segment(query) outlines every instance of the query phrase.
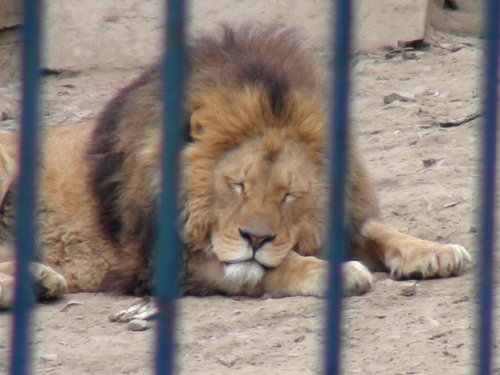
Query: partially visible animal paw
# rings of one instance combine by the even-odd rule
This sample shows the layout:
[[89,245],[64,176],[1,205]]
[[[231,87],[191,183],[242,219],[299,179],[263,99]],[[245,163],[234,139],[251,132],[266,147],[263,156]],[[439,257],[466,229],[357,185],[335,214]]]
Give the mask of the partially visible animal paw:
[[128,308],[119,312],[109,316],[109,320],[112,322],[126,323],[131,321],[135,319],[144,320],[148,320],[154,317],[158,312],[158,308],[153,298],[151,297],[142,297],[144,298],[139,298]]
[[307,271],[307,277],[304,278],[304,281],[300,295],[306,295],[319,297],[323,298],[326,296],[326,292],[328,276],[328,262],[318,259],[311,257],[307,257],[311,262],[306,269]]
[[445,245],[429,241],[413,239],[415,241],[405,241],[401,246],[399,250],[395,252],[397,255],[388,260],[387,263],[391,276],[396,279],[408,279],[412,278],[419,279],[456,276],[463,274],[468,268],[471,261],[471,257],[465,248],[459,245],[453,244],[449,244]]
[[56,299],[61,297],[68,292],[68,285],[66,279],[61,275],[51,268],[39,263],[33,263],[31,266],[31,273],[37,287],[37,295],[39,299]]
[[14,277],[4,274],[0,274],[0,309],[11,308],[13,304],[14,300],[14,295],[15,281]]
[[360,295],[365,293],[371,288],[373,279],[372,280],[372,275],[368,268],[361,263],[357,261],[350,261],[342,264],[343,282],[343,291],[345,296]]

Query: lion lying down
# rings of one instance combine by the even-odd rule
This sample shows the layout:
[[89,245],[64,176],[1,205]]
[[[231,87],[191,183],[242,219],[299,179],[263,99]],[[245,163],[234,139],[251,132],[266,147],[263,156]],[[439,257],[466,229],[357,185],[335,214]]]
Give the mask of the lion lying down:
[[[221,35],[200,37],[191,44],[186,110],[190,138],[183,149],[181,162],[183,239],[185,246],[184,292],[193,295],[230,294],[285,296],[300,295],[324,296],[327,263],[319,258],[324,239],[328,193],[326,155],[327,99],[323,62],[296,32],[278,27],[243,27],[236,30],[226,27]],[[161,111],[161,85],[157,67],[153,67],[116,95],[105,107],[96,122],[47,130],[41,177],[38,262],[31,267],[43,297],[57,298],[68,292],[118,291],[124,293],[147,293],[150,287],[152,250],[155,234],[155,199],[159,193],[159,162]],[[358,261],[346,262],[342,268],[346,295],[361,294],[368,290],[372,282],[371,271],[386,270],[396,279],[446,277],[463,274],[470,260],[468,252],[460,245],[447,245],[421,240],[401,233],[380,223],[373,187],[355,154],[351,154],[349,203],[352,213],[350,220],[351,256]],[[11,306],[13,291],[12,217],[13,185],[16,175],[12,160],[17,158],[12,133],[0,137],[2,217],[0,231],[0,306]]]

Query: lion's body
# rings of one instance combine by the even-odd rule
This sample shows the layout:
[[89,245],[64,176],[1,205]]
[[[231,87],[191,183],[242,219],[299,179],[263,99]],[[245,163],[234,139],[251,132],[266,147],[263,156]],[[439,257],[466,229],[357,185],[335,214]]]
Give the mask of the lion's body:
[[[318,258],[325,236],[328,196],[326,145],[327,131],[327,109],[324,68],[316,51],[306,46],[304,40],[293,31],[275,27],[243,27],[236,31],[225,27],[223,35],[202,37],[193,43],[190,52],[186,110],[186,120],[190,137],[182,152],[181,163],[182,218],[185,259],[184,291],[200,295],[215,293],[259,295],[266,292],[276,296],[293,295],[322,295],[327,265]],[[150,285],[151,254],[155,235],[155,202],[159,192],[159,161],[161,133],[161,85],[157,68],[153,67],[115,96],[94,123],[48,130],[41,176],[40,261],[65,277],[70,292],[114,290],[139,293],[146,291]],[[378,210],[373,188],[357,156],[351,153],[349,191],[351,255],[372,269],[387,269],[397,277],[407,277],[416,272],[423,277],[446,276],[462,273],[468,260],[467,251],[456,245],[440,245],[408,237],[377,222]],[[349,262],[344,269],[347,293],[362,293],[370,287],[370,273],[358,262]],[[3,152],[15,159],[15,148],[5,148]],[[0,145],[12,142],[0,138]]]
[[[99,291],[103,289],[102,282],[110,270],[130,270],[133,266],[133,258],[126,256],[102,236],[102,232],[98,224],[97,203],[88,186],[89,164],[86,160],[92,132],[95,125],[91,123],[67,126],[49,130],[44,138],[44,155],[40,170],[40,194],[39,247],[38,260],[65,276],[70,291]],[[16,144],[15,133],[0,135],[1,144]],[[12,158],[17,158],[17,150],[13,147],[8,150]],[[8,260],[6,254],[2,261]]]

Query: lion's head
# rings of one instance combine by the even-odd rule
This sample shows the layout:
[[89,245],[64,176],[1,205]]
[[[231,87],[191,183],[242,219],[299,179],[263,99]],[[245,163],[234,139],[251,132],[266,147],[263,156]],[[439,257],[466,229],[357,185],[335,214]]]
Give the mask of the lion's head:
[[[286,72],[261,59],[256,59],[253,63],[248,61],[232,67],[237,79],[213,86],[193,85],[189,93],[191,112],[190,124],[193,141],[185,148],[183,157],[184,238],[192,252],[197,250],[213,253],[224,266],[226,278],[236,282],[257,283],[267,268],[278,267],[290,251],[294,250],[306,255],[316,253],[322,245],[327,197],[324,141],[325,133],[323,100],[317,96],[322,93],[316,84],[314,93],[309,90],[317,78],[312,70],[305,81],[293,82],[300,77],[288,77]],[[201,74],[211,74],[211,80],[219,71],[219,65],[203,70]],[[209,80],[195,75],[192,81],[206,82]]]
[[[205,238],[210,242],[203,241],[203,247],[214,253],[219,261],[225,264],[226,277],[237,279],[243,278],[247,282],[258,281],[262,276],[265,269],[277,267],[291,250],[313,251],[319,249],[323,235],[324,214],[326,201],[325,186],[322,166],[314,162],[314,158],[307,157],[311,152],[306,143],[286,139],[283,135],[286,131],[276,130],[262,136],[249,139],[238,146],[224,153],[215,161],[211,175],[210,192],[211,205],[208,212],[201,212],[210,223],[206,228]],[[186,231],[185,235],[189,238],[194,233]],[[203,185],[202,181],[196,180],[196,186]]]

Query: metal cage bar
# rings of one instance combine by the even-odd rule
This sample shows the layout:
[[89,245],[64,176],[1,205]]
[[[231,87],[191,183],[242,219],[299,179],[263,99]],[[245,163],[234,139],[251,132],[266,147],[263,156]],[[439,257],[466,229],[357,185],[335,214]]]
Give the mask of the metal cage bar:
[[156,374],[166,375],[174,373],[175,367],[175,319],[176,309],[175,302],[180,294],[181,258],[182,244],[179,237],[177,221],[179,216],[178,195],[178,164],[179,154],[183,141],[183,106],[186,63],[184,15],[185,11],[184,0],[168,0],[166,4],[167,12],[166,44],[166,52],[162,68],[164,100],[164,122],[162,158],[162,193],[160,198],[157,228],[157,243],[155,255],[155,290],[156,300],[159,310],[157,329],[156,362]]
[[[184,17],[185,7],[183,0],[167,0],[167,51],[162,68],[165,94],[164,117],[165,121],[162,157],[162,193],[159,203],[157,232],[158,236],[155,257],[155,292],[160,310],[157,327],[156,374],[171,374],[174,370],[175,338],[175,301],[179,296],[180,259],[182,246],[177,229],[178,207],[176,178],[178,158],[183,139],[182,118],[186,62]],[[17,263],[12,340],[11,375],[22,375],[30,373],[29,327],[33,300],[29,263],[34,257],[36,242],[35,220],[36,214],[36,189],[38,144],[36,135],[39,116],[41,25],[41,2],[23,0],[23,17],[22,116],[20,138],[20,168],[17,224],[16,229]],[[332,213],[328,234],[327,247],[329,251],[330,269],[327,310],[328,317],[325,368],[327,374],[340,374],[342,273],[341,266],[347,244],[345,216],[345,198],[348,150],[348,132],[349,66],[351,23],[351,4],[349,0],[338,0],[336,4],[333,70],[334,83],[333,87],[332,124],[330,137],[331,179],[332,188],[330,209]],[[495,239],[495,212],[496,150],[498,111],[499,45],[499,26],[500,2],[489,0],[486,9],[486,44],[484,98],[484,126],[482,146],[483,178],[481,186],[480,245],[479,313],[478,358],[477,374],[490,375],[492,366],[493,306],[493,255]]]
[[22,375],[30,373],[30,352],[29,347],[31,311],[34,302],[31,276],[29,270],[29,264],[34,258],[36,243],[36,231],[35,225],[36,213],[37,157],[38,153],[37,130],[37,124],[39,120],[39,97],[41,72],[40,67],[42,6],[40,1],[23,0],[22,4],[23,8],[22,49],[23,58],[22,69],[22,117],[20,133],[20,170],[17,205],[16,244],[17,248],[16,257],[17,264],[12,339],[11,375]]
[[480,228],[478,232],[480,244],[479,263],[479,305],[478,324],[479,330],[477,350],[478,367],[477,374],[486,375],[491,373],[492,361],[493,317],[493,293],[494,289],[493,270],[494,262],[493,255],[495,243],[495,203],[497,126],[498,118],[498,90],[499,68],[499,25],[500,3],[496,0],[489,0],[486,7],[485,19],[486,23],[486,47],[484,63],[485,73],[483,106],[484,118],[482,133],[481,155],[483,162],[482,169],[480,219]]
[[330,262],[329,281],[327,296],[327,335],[325,355],[325,370],[327,375],[335,375],[340,374],[341,368],[340,364],[342,309],[342,263],[345,259],[347,238],[345,203],[347,170],[349,135],[348,123],[349,119],[349,91],[350,87],[349,66],[351,43],[351,0],[337,0],[335,9],[333,25],[334,37],[332,75],[333,73],[333,86],[330,91],[332,96],[331,101],[332,105],[330,110],[331,122],[329,146],[331,186],[330,207],[330,217],[326,247],[328,258]]

